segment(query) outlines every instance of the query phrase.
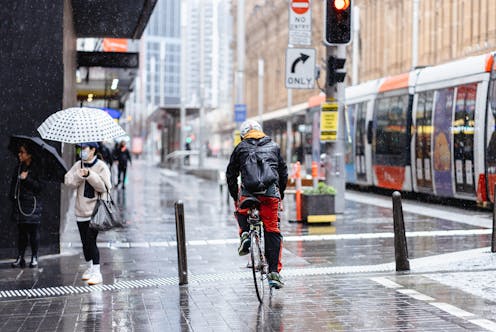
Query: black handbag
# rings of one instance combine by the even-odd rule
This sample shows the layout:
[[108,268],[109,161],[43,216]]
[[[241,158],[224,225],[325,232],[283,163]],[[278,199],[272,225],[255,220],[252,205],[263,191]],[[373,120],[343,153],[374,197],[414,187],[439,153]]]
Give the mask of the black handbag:
[[102,231],[106,231],[116,227],[123,227],[124,223],[121,213],[119,209],[113,200],[108,190],[107,191],[107,199],[102,199],[100,192],[97,200],[92,214],[90,222],[89,227],[95,230]]

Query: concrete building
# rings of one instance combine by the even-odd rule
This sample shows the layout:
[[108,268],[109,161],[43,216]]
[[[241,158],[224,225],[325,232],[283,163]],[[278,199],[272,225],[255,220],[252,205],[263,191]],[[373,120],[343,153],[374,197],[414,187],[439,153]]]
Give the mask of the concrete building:
[[[232,26],[232,17],[230,13],[230,2],[225,0],[190,0],[186,3],[188,7],[187,24],[188,29],[187,36],[187,85],[188,107],[197,108],[204,107],[206,112],[206,138],[215,150],[221,149],[221,136],[213,137],[211,135],[230,123],[231,108],[232,68],[232,51],[230,47]],[[192,123],[196,123],[195,128],[199,126],[197,115],[193,115]]]
[[[131,96],[130,109],[135,105],[147,108],[146,115],[145,132],[141,135],[146,135],[151,151],[154,155],[160,154],[160,161],[164,162],[167,154],[183,148],[185,142],[180,142],[180,129],[184,127],[186,136],[191,136],[195,138],[192,145],[193,149],[198,149],[208,143],[212,143],[211,134],[217,131],[217,127],[231,123],[231,116],[232,64],[231,36],[232,17],[230,13],[230,2],[226,0],[189,0],[181,2],[185,14],[176,17],[184,19],[184,55],[184,80],[185,88],[184,105],[186,109],[186,119],[184,124],[180,122],[180,86],[178,86],[178,97],[176,103],[169,103],[167,99],[165,104],[145,105],[133,102]],[[145,79],[147,86],[160,85],[161,77],[155,77],[156,81],[152,80],[151,84]],[[200,131],[200,109],[203,109],[204,119],[203,127]],[[166,70],[164,84],[167,89],[170,83],[166,76],[171,74]],[[177,72],[181,72],[181,62],[178,57]],[[145,85],[141,83],[141,89],[146,89]],[[182,22],[176,22],[180,28]],[[142,72],[142,76],[147,76],[146,72]],[[178,38],[178,48],[181,42]],[[143,96],[148,93],[142,91]]]
[[[132,2],[118,0],[114,1],[96,0],[92,1],[78,0],[6,0],[0,7],[0,20],[2,24],[0,35],[0,48],[2,52],[0,59],[0,93],[1,107],[0,138],[3,143],[0,147],[0,173],[5,175],[0,178],[0,258],[14,257],[17,239],[17,225],[11,219],[13,201],[9,188],[17,167],[17,156],[7,149],[10,135],[15,134],[38,136],[37,129],[46,118],[61,109],[78,105],[76,70],[78,66],[91,67],[97,65],[105,67],[136,59],[136,54],[132,54],[130,59],[125,53],[122,57],[99,52],[81,53],[76,50],[76,38],[102,37],[140,39],[157,0],[141,0]],[[59,183],[50,182],[44,187],[42,204],[44,209],[41,225],[41,240],[40,255],[59,253],[60,248],[59,233],[68,221],[75,222],[74,215],[68,215],[71,194]],[[73,163],[73,146],[68,144],[52,143],[61,152],[68,165]]]

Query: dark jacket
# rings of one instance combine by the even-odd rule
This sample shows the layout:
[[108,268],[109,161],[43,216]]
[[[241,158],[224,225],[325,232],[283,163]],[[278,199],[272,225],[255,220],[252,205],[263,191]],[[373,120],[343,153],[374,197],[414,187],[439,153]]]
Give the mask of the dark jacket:
[[[39,177],[39,170],[32,163],[29,167],[22,163],[20,168],[17,168],[11,182],[11,197],[13,201],[13,218],[19,223],[39,224],[41,222],[42,208],[42,204],[40,195],[42,188],[42,184]],[[28,170],[28,176],[23,180],[19,179],[20,173]]]
[[107,165],[111,166],[113,162],[113,158],[111,150],[104,144],[102,144],[104,143],[100,144],[99,149],[100,152],[103,160],[104,161],[108,164]]
[[[286,187],[288,176],[286,163],[281,156],[279,147],[276,143],[272,141],[270,137],[266,136],[259,139],[250,138],[242,141],[235,148],[230,158],[230,161],[227,167],[226,175],[229,191],[234,200],[238,200],[238,184],[237,179],[240,173],[241,167],[245,162],[251,150],[256,146],[256,153],[261,155],[262,158],[267,161],[272,169],[278,174],[278,178],[273,186],[269,187],[263,195],[273,197],[284,198],[284,191]],[[249,194],[242,186],[241,195]]]
[[115,158],[118,162],[118,167],[121,168],[126,168],[129,161],[130,164],[131,162],[131,156],[128,149],[126,148],[123,152],[121,147],[118,147],[114,152]]

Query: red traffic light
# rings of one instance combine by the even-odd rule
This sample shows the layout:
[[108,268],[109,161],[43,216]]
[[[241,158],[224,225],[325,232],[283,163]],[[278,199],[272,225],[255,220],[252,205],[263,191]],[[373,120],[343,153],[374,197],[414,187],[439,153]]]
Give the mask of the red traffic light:
[[324,43],[331,45],[348,44],[351,40],[351,27],[352,5],[352,0],[326,0],[325,11],[325,20]]
[[346,10],[350,5],[350,1],[348,0],[334,0],[334,7],[338,10]]

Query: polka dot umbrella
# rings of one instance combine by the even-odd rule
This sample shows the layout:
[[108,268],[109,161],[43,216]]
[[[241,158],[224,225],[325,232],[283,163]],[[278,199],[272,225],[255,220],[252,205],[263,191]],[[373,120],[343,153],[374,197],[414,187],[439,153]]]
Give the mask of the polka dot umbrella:
[[86,142],[99,142],[116,138],[121,136],[126,135],[125,131],[105,112],[99,109],[84,107],[74,107],[59,111],[49,116],[37,129],[43,139],[75,144]]

